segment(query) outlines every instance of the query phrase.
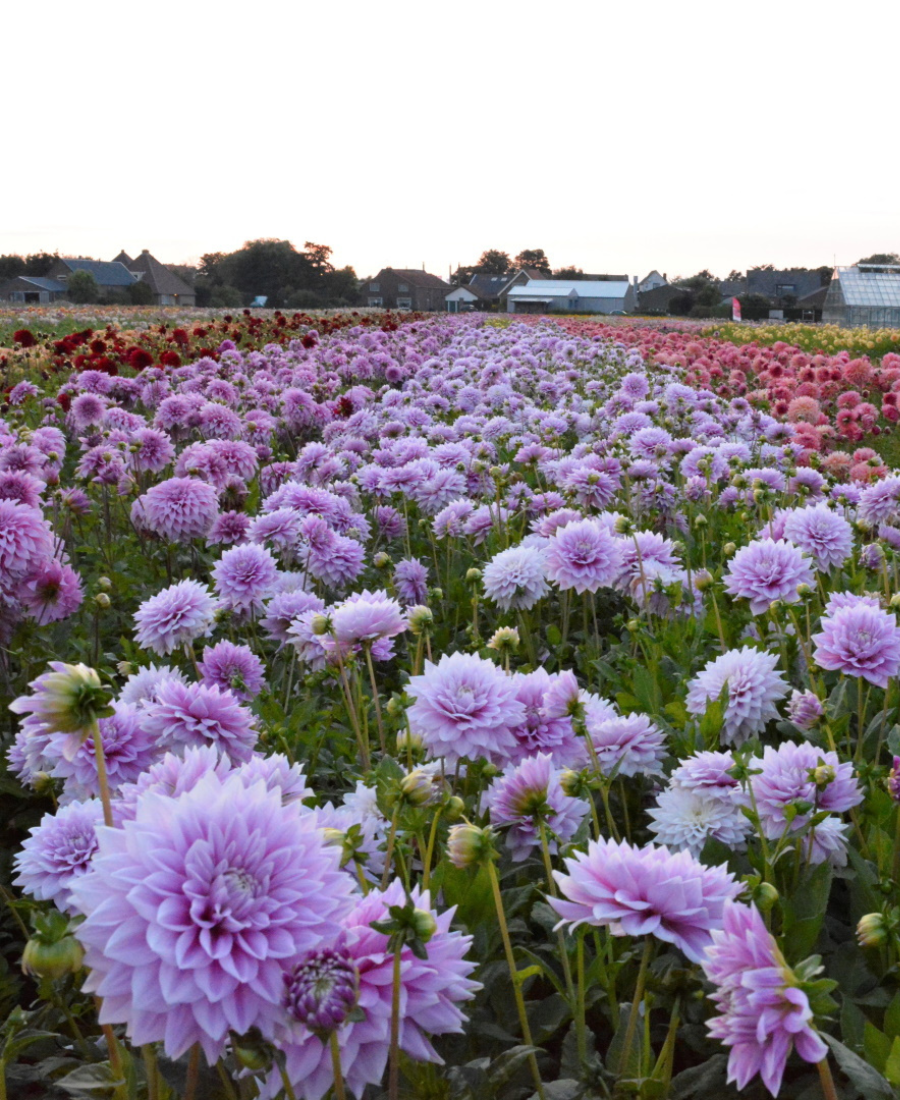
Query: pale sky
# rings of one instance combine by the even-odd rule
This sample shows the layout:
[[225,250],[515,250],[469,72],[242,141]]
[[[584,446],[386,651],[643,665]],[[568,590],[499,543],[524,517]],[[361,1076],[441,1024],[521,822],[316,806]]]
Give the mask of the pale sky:
[[893,2],[646,0],[540,0],[300,2],[209,0],[37,0],[4,5],[2,21],[4,103],[0,165],[0,253],[45,250],[103,258],[148,248],[163,262],[184,262],[264,236],[329,244],[337,266],[352,265],[362,277],[385,266],[425,268],[444,277],[459,263],[474,263],[484,249],[544,248],[554,268],[574,264],[589,272],[691,274],[705,266],[719,275],[767,262],[777,266],[849,263],[874,251],[900,251],[900,158],[897,51],[900,6]]

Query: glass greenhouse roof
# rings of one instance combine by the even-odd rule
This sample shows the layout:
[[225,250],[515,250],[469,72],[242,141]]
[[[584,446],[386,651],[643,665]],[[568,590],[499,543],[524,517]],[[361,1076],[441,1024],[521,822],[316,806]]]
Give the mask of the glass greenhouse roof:
[[850,306],[900,307],[900,270],[888,271],[861,270],[854,267],[837,269],[845,304]]

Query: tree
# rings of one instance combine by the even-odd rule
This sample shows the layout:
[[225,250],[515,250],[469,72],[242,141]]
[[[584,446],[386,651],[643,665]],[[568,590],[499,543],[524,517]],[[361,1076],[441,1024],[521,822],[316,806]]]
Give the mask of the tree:
[[512,264],[508,253],[494,249],[489,249],[484,251],[475,266],[475,273],[496,276],[503,275],[510,271]]
[[82,270],[76,270],[68,277],[67,288],[68,297],[74,302],[80,304],[92,304],[97,302],[100,296],[99,287],[94,276],[90,271]]
[[760,320],[767,319],[772,305],[766,296],[755,293],[740,296],[739,301],[741,305],[742,318],[745,320]]
[[893,265],[900,264],[900,255],[894,252],[888,253],[877,253],[867,257],[858,260],[856,264]]
[[690,312],[694,305],[694,298],[690,290],[686,289],[674,295],[669,299],[668,308],[668,313],[678,316],[687,316]]
[[562,268],[552,271],[552,278],[555,280],[562,280],[577,281],[585,279],[583,269],[572,266]]
[[761,264],[748,268],[748,273],[751,271],[775,271],[774,265],[770,264]]
[[321,275],[331,273],[334,269],[329,260],[333,250],[328,246],[307,241],[304,245],[304,253],[310,265],[314,271]]
[[552,277],[552,270],[548,259],[543,249],[527,249],[522,251],[515,257],[514,264],[518,267],[530,267],[536,269],[548,279]]
[[744,279],[743,273],[738,270],[734,269],[729,273],[726,281],[732,282],[733,281],[739,281]]
[[151,305],[155,303],[155,296],[150,286],[142,280],[138,280],[126,288],[127,297],[130,305]]

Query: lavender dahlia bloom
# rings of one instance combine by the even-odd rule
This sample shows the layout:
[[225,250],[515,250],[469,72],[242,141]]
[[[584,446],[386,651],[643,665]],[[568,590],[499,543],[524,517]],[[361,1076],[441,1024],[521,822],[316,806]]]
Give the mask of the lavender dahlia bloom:
[[812,812],[822,810],[838,813],[848,810],[862,801],[863,794],[853,772],[853,763],[841,763],[835,752],[820,750],[808,743],[785,742],[777,748],[766,746],[761,762],[761,771],[751,777],[750,781],[756,807],[764,834],[771,839],[780,837],[789,823],[785,812],[787,807],[799,802],[809,803],[814,809],[804,814],[796,814],[791,821],[791,831],[797,831],[808,821]]
[[692,962],[699,962],[714,930],[721,928],[724,904],[738,895],[743,888],[725,868],[704,866],[685,850],[673,854],[667,848],[650,845],[639,848],[623,842],[602,839],[589,842],[587,851],[565,861],[569,873],[553,872],[563,897],[547,899],[563,920],[574,928],[583,923],[609,927],[612,934],[637,936],[651,934],[680,948]]
[[374,592],[365,590],[351,596],[333,610],[330,616],[334,636],[341,645],[352,645],[360,643],[371,643],[379,639],[395,637],[407,629],[408,624],[400,604],[381,589]]
[[88,871],[98,845],[96,827],[102,824],[103,810],[99,801],[91,800],[86,802],[73,802],[52,814],[45,814],[39,825],[33,828],[15,859],[14,866],[19,875],[13,882],[30,896],[43,901],[51,901],[63,912],[75,913],[79,908],[72,904],[71,888],[77,878]]
[[567,796],[563,791],[560,782],[560,770],[554,767],[551,755],[542,753],[525,759],[515,767],[509,767],[492,783],[485,796],[492,823],[498,827],[509,826],[506,842],[515,862],[525,860],[541,844],[539,822],[543,822],[546,828],[551,852],[557,850],[557,840],[566,842],[572,839],[589,810],[585,801]]
[[[610,705],[606,704],[601,708],[587,704],[585,725],[594,747],[602,771],[607,775],[616,770],[617,776],[629,777],[639,774],[659,773],[666,754],[665,736],[660,728],[646,715],[635,713],[624,716],[616,715]],[[581,761],[592,760],[588,749],[581,745]]]
[[156,737],[160,748],[180,752],[191,746],[213,745],[235,762],[247,761],[251,758],[257,738],[253,713],[240,704],[231,692],[201,683],[185,684],[170,679],[160,687],[155,701],[144,708],[140,724],[146,732]]
[[0,590],[5,589],[41,567],[42,562],[51,557],[53,550],[53,535],[40,510],[8,500],[0,500]]
[[142,603],[134,616],[137,627],[135,639],[139,645],[161,656],[165,656],[203,636],[210,634],[217,603],[206,586],[190,579],[168,587]]
[[424,674],[411,678],[407,691],[415,700],[407,713],[411,732],[420,735],[430,755],[435,758],[443,757],[451,767],[463,758],[476,759],[483,758],[493,763],[503,764],[515,753],[516,741],[512,730],[523,722],[525,716],[523,704],[518,700],[515,680],[491,662],[474,655],[456,653],[443,656],[437,665],[426,660]]
[[712,942],[700,962],[708,978],[717,988],[710,998],[717,1004],[720,1015],[707,1023],[710,1033],[731,1048],[728,1064],[728,1080],[743,1090],[758,1072],[773,1097],[778,1094],[787,1060],[793,1047],[806,1062],[817,1063],[827,1056],[828,1048],[812,1024],[812,1013],[806,994],[796,986],[796,980],[756,907],[730,901],[725,907],[722,928],[712,931]]
[[724,579],[724,587],[731,595],[749,599],[752,614],[766,614],[772,602],[779,600],[788,603],[798,602],[799,597],[797,591],[799,584],[814,584],[814,573],[810,562],[796,546],[783,540],[758,539],[741,548],[731,561]]
[[[160,750],[148,733],[141,728],[138,709],[122,702],[115,704],[115,711],[111,716],[98,720],[109,789],[114,792],[122,784],[135,781],[160,756]],[[65,779],[65,795],[68,800],[99,797],[100,791],[96,754],[93,738],[85,739],[70,761],[63,754],[65,735],[56,733],[50,740],[49,752],[58,756],[58,761],[51,775]]]
[[578,593],[595,592],[602,587],[611,586],[622,569],[624,554],[621,542],[610,534],[603,524],[592,520],[569,523],[557,531],[550,540],[545,559],[545,566],[547,577],[562,589],[573,589]]
[[15,590],[15,596],[29,616],[40,626],[69,617],[79,608],[83,600],[83,594],[80,576],[71,566],[53,557],[43,561],[19,583]]
[[[390,906],[404,904],[406,897],[402,884],[396,880],[384,891],[372,890],[343,921],[343,933],[333,946],[357,970],[359,1019],[349,1019],[336,1029],[345,1084],[357,1096],[362,1096],[367,1085],[380,1083],[385,1072],[390,1044],[393,955],[386,935],[371,928],[372,922],[388,919]],[[414,886],[411,895],[414,905],[432,916],[437,928],[427,944],[427,959],[417,959],[407,945],[401,950],[399,1046],[412,1060],[442,1063],[427,1036],[461,1032],[464,1017],[459,1005],[472,998],[480,986],[470,978],[475,964],[464,959],[472,938],[450,930],[454,909],[439,913],[432,908],[429,893]],[[299,1100],[321,1100],[334,1082],[329,1045],[291,1015],[289,1006],[276,1038],[277,1047],[286,1055],[286,1070]],[[261,1100],[271,1100],[282,1093],[283,1083],[277,1070],[272,1073],[261,1090]]]
[[486,597],[505,611],[512,609],[531,609],[549,590],[544,569],[544,553],[537,548],[520,546],[501,551],[483,568],[482,579]]
[[784,537],[813,558],[819,570],[826,571],[841,565],[850,557],[853,545],[853,531],[846,519],[824,504],[816,505],[787,513],[784,524]]
[[116,829],[102,829],[92,871],[75,883],[74,901],[87,918],[77,931],[90,972],[84,988],[103,997],[102,1023],[124,1023],[134,1045],[162,1041],[169,1056],[175,1059],[197,1041],[211,1064],[223,1053],[230,1029],[242,1034],[255,1025],[269,1038],[282,1012],[283,976],[297,955],[333,938],[352,903],[350,878],[339,869],[340,850],[326,845],[322,834],[297,804],[284,805],[276,792],[267,791],[261,781],[247,788],[235,773],[221,778],[211,771],[178,800],[148,791],[138,803],[135,818]]
[[240,612],[256,612],[262,610],[265,599],[270,595],[278,577],[276,560],[267,548],[254,544],[233,547],[225,551],[212,570],[216,591],[225,607]]
[[393,580],[399,598],[405,605],[417,605],[426,603],[428,592],[428,569],[422,562],[415,558],[399,560],[395,565]]
[[813,654],[814,661],[821,668],[840,672],[849,676],[860,677],[881,688],[887,688],[889,679],[896,676],[900,667],[900,633],[895,616],[861,601],[836,607],[832,599],[821,622],[822,632],[811,636],[816,648]]
[[204,647],[201,663],[197,664],[205,685],[231,691],[238,700],[246,701],[256,697],[265,685],[264,669],[261,661],[247,645],[236,645],[229,641],[224,640],[211,647]]
[[729,752],[701,751],[683,760],[670,776],[670,786],[680,788],[731,802],[739,789],[739,782],[728,772],[736,766],[733,756]]
[[654,822],[649,828],[656,836],[657,842],[676,850],[685,849],[698,859],[707,839],[713,838],[735,850],[740,850],[752,825],[736,802],[705,791],[677,786],[671,786],[658,796],[656,808],[647,811]]
[[285,1005],[288,1015],[314,1033],[327,1034],[343,1024],[355,1006],[358,994],[359,973],[349,952],[340,940],[332,947],[319,948],[305,953],[289,972],[284,975]]
[[823,705],[816,694],[808,689],[802,692],[795,689],[788,703],[788,716],[790,721],[801,730],[805,732],[812,728],[824,713]]
[[699,715],[704,713],[709,702],[717,699],[726,686],[728,697],[721,737],[723,742],[739,745],[764,729],[768,721],[778,715],[775,703],[786,695],[788,686],[781,673],[776,671],[778,656],[748,647],[738,650],[731,650],[711,662],[689,684],[686,705],[689,713]]
[[218,498],[215,488],[207,483],[191,477],[176,477],[156,484],[136,500],[132,508],[132,520],[139,529],[149,531],[170,542],[187,542],[196,538],[204,538],[209,534],[218,514]]
[[547,695],[561,674],[550,675],[541,666],[527,674],[515,674],[516,698],[524,707],[525,714],[523,723],[512,730],[518,744],[512,758],[517,763],[540,752],[549,753],[557,767],[571,766],[582,758],[581,743],[575,731],[571,717],[565,713],[548,713],[546,709]]

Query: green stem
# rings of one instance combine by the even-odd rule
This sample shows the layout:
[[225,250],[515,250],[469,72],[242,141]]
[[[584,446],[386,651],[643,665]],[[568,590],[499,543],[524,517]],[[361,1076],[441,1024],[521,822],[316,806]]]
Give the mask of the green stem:
[[817,1064],[823,1095],[826,1100],[838,1100],[834,1082],[828,1062],[827,1056],[817,1063]]
[[157,1063],[155,1050],[152,1043],[148,1043],[141,1046],[147,1081],[147,1090],[148,1100],[159,1100],[160,1095]]
[[371,643],[366,643],[363,648],[365,653],[371,686],[376,716],[380,747],[383,754],[386,754],[386,746],[384,729],[379,695],[376,681],[371,652]]
[[282,1059],[277,1062],[285,1094],[287,1100],[297,1100],[296,1095],[294,1091],[285,1066]]
[[191,1049],[188,1062],[185,1089],[183,1100],[195,1100],[196,1091],[199,1080],[200,1064],[200,1049],[199,1045],[195,1043]]
[[585,987],[584,940],[586,928],[582,927],[578,930],[576,948],[577,988],[575,1019],[577,1047],[579,1066],[584,1066],[586,1059],[586,1020]]
[[0,1059],[0,1100],[7,1100],[6,1073],[6,1061],[5,1058]]
[[389,1059],[389,1085],[388,1092],[389,1100],[398,1100],[399,1092],[399,1035],[400,1013],[401,959],[402,945],[399,941],[394,949],[390,1046]]
[[426,891],[429,887],[431,863],[435,844],[439,819],[442,813],[443,807],[438,807],[433,820],[424,857],[424,861],[422,889]]
[[635,1031],[640,1008],[643,1000],[647,974],[654,945],[653,937],[647,937],[642,957],[635,990],[618,1067],[618,1074],[621,1076],[628,1066]]
[[[523,1038],[526,1045],[533,1046],[532,1034],[528,1020],[505,915],[497,873],[492,860],[488,859],[486,864],[490,880],[502,938],[511,980]],[[541,1100],[546,1100],[543,1084],[535,1055],[531,1053],[528,1059],[538,1095]]]
[[341,1063],[341,1057],[340,1048],[336,1031],[330,1032],[329,1043],[331,1052],[334,1082],[334,1096],[335,1100],[346,1100]]
[[[570,1005],[574,1008],[576,1001],[575,991],[568,952],[563,931],[558,928],[557,933],[560,958],[563,969],[567,990]],[[538,818],[538,823],[543,857],[549,892],[553,897],[558,897],[558,893],[555,881],[554,882],[546,825],[542,818]]]
[[113,827],[113,821],[110,794],[102,740],[98,722],[94,720],[91,728],[93,739],[100,792],[103,808],[104,822],[106,826]]
[[392,818],[387,844],[385,863],[381,886],[382,891],[387,888],[391,868],[400,808],[399,803],[395,808]]

